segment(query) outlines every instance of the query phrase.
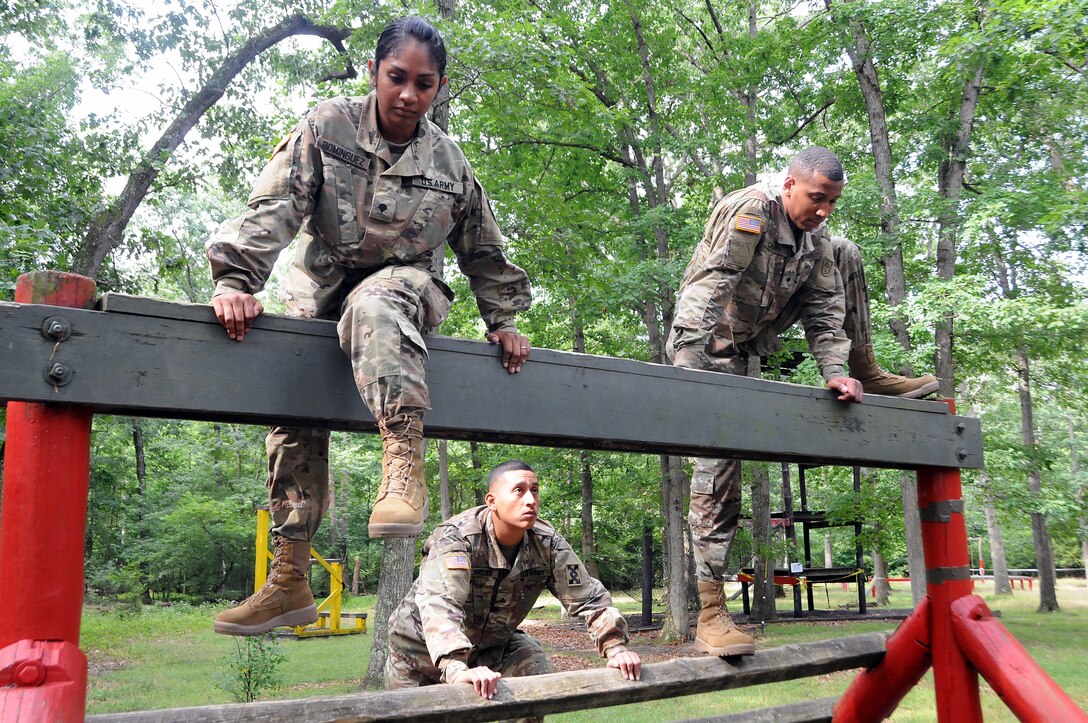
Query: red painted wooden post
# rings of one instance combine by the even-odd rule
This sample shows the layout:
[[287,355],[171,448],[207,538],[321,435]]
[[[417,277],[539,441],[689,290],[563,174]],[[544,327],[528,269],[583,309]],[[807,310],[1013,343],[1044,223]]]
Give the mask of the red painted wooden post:
[[[958,468],[929,468],[918,469],[918,502],[920,511],[930,613],[929,627],[938,719],[943,723],[973,723],[982,721],[977,672],[967,661],[957,645],[953,629],[951,605],[958,599],[973,594],[973,582],[970,576],[969,547],[963,510],[961,479]],[[954,401],[947,400],[950,411],[955,412]]]
[[837,723],[866,723],[885,719],[890,716],[902,699],[922,677],[931,664],[929,641],[929,603],[926,597],[915,609],[907,619],[903,621],[888,640],[886,654],[883,660],[871,669],[864,670],[851,684],[834,707],[833,719]]
[[[7,406],[5,463],[2,508],[0,512],[0,580],[5,592],[0,598],[0,723],[51,721],[82,721],[85,712],[86,658],[78,648],[83,589],[84,539],[87,509],[91,410],[11,401]],[[95,284],[90,278],[56,272],[34,272],[18,278],[15,297],[16,302],[87,308],[95,299]],[[64,321],[43,328],[43,336],[55,342],[58,355],[50,364],[63,365],[42,370],[60,381],[73,371],[63,366]]]
[[951,606],[957,644],[971,662],[1020,721],[1031,723],[1046,723],[1050,721],[1061,721],[1065,723],[1088,723],[1088,716],[1046,673],[1023,647],[993,615],[981,597],[973,595],[957,599]]

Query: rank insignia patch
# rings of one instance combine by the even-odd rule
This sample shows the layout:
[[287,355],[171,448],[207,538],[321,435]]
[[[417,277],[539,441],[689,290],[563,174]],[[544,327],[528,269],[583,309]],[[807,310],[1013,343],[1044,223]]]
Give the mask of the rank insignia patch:
[[467,553],[446,553],[443,558],[446,568],[450,570],[466,570],[470,569],[469,559]]
[[735,228],[740,231],[758,234],[761,233],[763,219],[742,214],[738,214],[735,218]]
[[568,576],[568,584],[572,586],[582,585],[580,577],[580,566],[576,564],[568,564],[567,566]]

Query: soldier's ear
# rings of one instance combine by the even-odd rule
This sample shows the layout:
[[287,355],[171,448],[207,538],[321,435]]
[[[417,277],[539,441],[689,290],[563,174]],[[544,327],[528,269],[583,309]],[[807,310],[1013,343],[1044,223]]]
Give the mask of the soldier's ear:
[[795,184],[795,179],[791,175],[787,175],[783,182],[783,187],[787,193],[787,197],[789,194],[789,192]]
[[495,497],[492,492],[488,491],[485,495],[484,499],[485,503],[489,509],[494,510],[495,508]]
[[376,87],[377,84],[376,79],[375,71],[376,67],[373,59],[369,59],[367,62],[368,71],[372,87]]

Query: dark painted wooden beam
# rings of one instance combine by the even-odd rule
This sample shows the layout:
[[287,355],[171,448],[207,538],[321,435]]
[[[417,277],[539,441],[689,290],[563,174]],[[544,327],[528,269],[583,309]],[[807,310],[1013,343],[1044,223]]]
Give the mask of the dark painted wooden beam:
[[420,688],[320,698],[261,702],[89,716],[87,723],[268,723],[285,721],[416,721],[421,723],[456,720],[461,723],[519,718],[642,702],[822,675],[826,673],[873,666],[884,657],[887,636],[883,633],[869,633],[813,643],[793,644],[758,652],[753,656],[723,659],[714,657],[681,658],[643,666],[641,681],[625,681],[617,670],[604,668],[500,680],[495,698],[488,702],[477,696],[469,685],[437,685]]
[[[903,468],[926,466],[977,468],[983,464],[979,421],[950,414],[943,403],[869,396],[863,404],[840,403],[829,390],[606,357],[536,349],[520,374],[510,376],[500,366],[497,347],[483,342],[437,336],[429,338],[428,378],[434,408],[425,419],[427,436],[548,446]],[[0,398],[91,406],[102,413],[375,431],[375,423],[355,389],[347,358],[339,348],[334,323],[263,315],[242,343],[230,342],[207,306],[175,304],[108,294],[97,311],[0,303]],[[72,328],[69,338],[58,342],[42,330],[54,316]]]

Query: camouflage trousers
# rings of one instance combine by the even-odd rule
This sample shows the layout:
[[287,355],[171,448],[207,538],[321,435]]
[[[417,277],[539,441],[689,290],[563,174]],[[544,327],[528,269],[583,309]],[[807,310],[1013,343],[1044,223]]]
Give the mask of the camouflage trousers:
[[[307,299],[303,284],[291,284],[290,294],[296,303],[288,305],[292,315],[330,318],[330,305],[339,318],[337,328],[341,347],[350,360],[357,389],[370,410],[378,420],[404,412],[421,416],[431,407],[425,378],[426,346],[423,336],[439,326],[449,311],[450,301],[425,270],[404,266],[389,266],[365,277],[346,293],[337,310],[327,294],[319,303],[297,304],[298,298]],[[266,439],[272,532],[292,540],[311,541],[329,505],[328,479],[329,434],[327,430],[279,427],[272,429]]]
[[[536,639],[518,629],[505,644],[481,649],[474,649],[468,660],[469,667],[485,666],[507,677],[520,677],[557,672]],[[388,651],[385,668],[385,685],[387,689],[420,687],[441,682],[441,671],[433,664],[425,643],[394,634],[389,637]]]
[[[741,461],[732,459],[696,458],[694,462],[688,519],[692,530],[697,579],[704,581],[720,581],[725,572],[741,511],[742,489]],[[871,343],[871,327],[868,295],[860,251],[856,245],[842,237],[831,237],[835,261],[844,282],[846,301],[844,329],[854,349]],[[713,371],[740,375],[747,375],[748,355],[741,354],[731,357],[711,357]],[[776,333],[782,333],[800,319],[801,307],[790,300],[775,323]]]

